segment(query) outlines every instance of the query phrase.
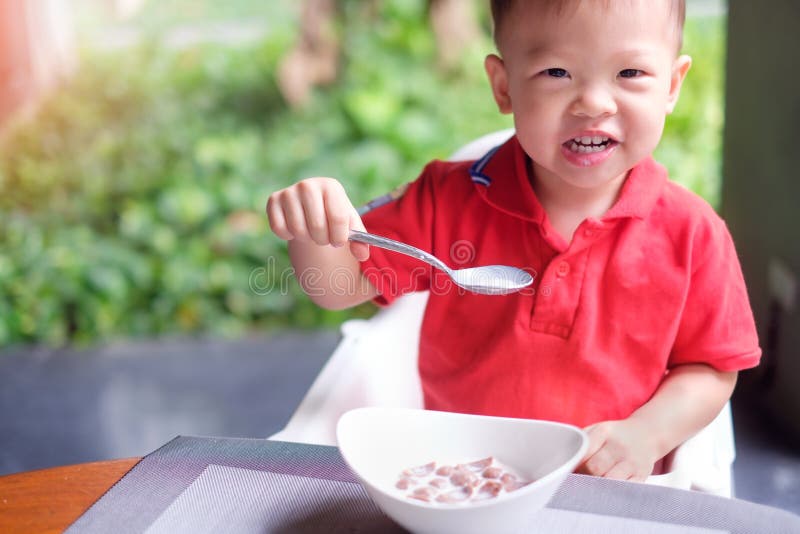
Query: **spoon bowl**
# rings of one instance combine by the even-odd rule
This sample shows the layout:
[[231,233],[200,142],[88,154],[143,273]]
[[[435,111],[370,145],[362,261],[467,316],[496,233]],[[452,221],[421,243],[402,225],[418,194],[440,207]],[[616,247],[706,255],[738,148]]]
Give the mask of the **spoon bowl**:
[[449,273],[451,278],[458,286],[476,293],[491,295],[501,295],[516,292],[528,286],[533,282],[533,278],[528,272],[514,267],[502,265],[490,265],[478,267],[453,270]]
[[500,295],[512,293],[521,290],[534,282],[531,274],[521,269],[515,267],[502,265],[492,265],[461,269],[452,269],[434,256],[413,246],[370,233],[351,230],[349,237],[350,241],[357,241],[400,253],[416,258],[445,272],[456,285],[474,293],[490,295]]

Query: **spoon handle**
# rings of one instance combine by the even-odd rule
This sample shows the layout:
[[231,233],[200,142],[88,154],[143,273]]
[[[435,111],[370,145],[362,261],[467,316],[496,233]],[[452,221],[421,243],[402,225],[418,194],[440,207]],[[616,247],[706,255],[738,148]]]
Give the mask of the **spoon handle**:
[[410,256],[425,262],[450,274],[451,270],[449,267],[436,257],[422,250],[407,244],[384,237],[368,233],[355,230],[350,230],[349,240],[360,242],[386,249]]

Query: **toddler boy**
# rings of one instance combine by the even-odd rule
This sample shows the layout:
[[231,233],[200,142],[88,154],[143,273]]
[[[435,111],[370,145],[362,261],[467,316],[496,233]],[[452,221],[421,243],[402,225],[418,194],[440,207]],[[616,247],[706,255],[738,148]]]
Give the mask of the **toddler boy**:
[[[339,182],[330,178],[309,178],[272,195],[266,207],[274,233],[289,241],[290,256],[304,288],[318,304],[336,310],[371,299],[384,304],[409,291],[430,290],[420,338],[419,365],[426,408],[469,413],[555,420],[587,427],[591,444],[580,470],[586,473],[620,479],[645,480],[660,459],[711,421],[731,396],[738,371],[758,364],[760,353],[752,314],[734,246],[726,226],[703,199],[668,181],[665,169],[650,158],[662,134],[665,118],[673,109],[692,59],[680,54],[684,0],[492,0],[498,55],[487,56],[485,66],[499,111],[513,114],[516,135],[475,162],[432,162],[399,198],[379,206],[360,218]],[[349,229],[367,230],[428,250],[457,268],[500,263],[524,268],[536,274],[532,288],[505,297],[465,293],[416,260],[347,240]],[[336,291],[343,272],[359,282],[352,291]],[[454,254],[456,245],[466,247],[467,256]],[[324,276],[302,276],[311,268]]]

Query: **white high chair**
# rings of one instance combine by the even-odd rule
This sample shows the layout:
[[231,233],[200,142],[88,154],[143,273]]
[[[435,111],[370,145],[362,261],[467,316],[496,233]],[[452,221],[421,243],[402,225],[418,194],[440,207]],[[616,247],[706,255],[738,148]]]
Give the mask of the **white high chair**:
[[[367,406],[423,408],[421,385],[417,370],[417,353],[422,316],[428,297],[427,291],[399,297],[391,306],[380,310],[370,319],[347,320],[341,327],[342,339],[284,429],[269,439],[327,445],[336,445],[335,429],[339,417],[350,409]],[[669,455],[665,474],[648,477],[647,483],[685,489],[693,489],[728,497],[732,497],[732,467],[735,451],[730,407],[727,403],[718,416],[705,428],[685,442]],[[466,145],[454,153],[450,159],[455,161],[477,159],[512,136],[514,130],[505,130],[484,136]]]

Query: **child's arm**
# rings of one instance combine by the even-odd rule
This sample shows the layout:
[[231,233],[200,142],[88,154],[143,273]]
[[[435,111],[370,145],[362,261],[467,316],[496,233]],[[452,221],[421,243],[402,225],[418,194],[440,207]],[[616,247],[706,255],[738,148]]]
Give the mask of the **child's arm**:
[[288,241],[289,255],[297,277],[304,290],[316,304],[329,309],[344,309],[372,299],[378,295],[376,289],[361,273],[359,262],[369,258],[369,247],[362,243],[351,243],[347,247],[350,229],[364,230],[363,224],[340,182],[331,178],[309,178],[270,195],[266,208],[272,230],[279,237]]
[[579,471],[588,474],[626,480],[644,481],[651,473],[655,462],[696,433],[712,421],[730,398],[737,379],[737,372],[720,372],[705,364],[685,364],[672,368],[652,398],[625,420],[601,422],[586,428],[590,438],[590,445]]

